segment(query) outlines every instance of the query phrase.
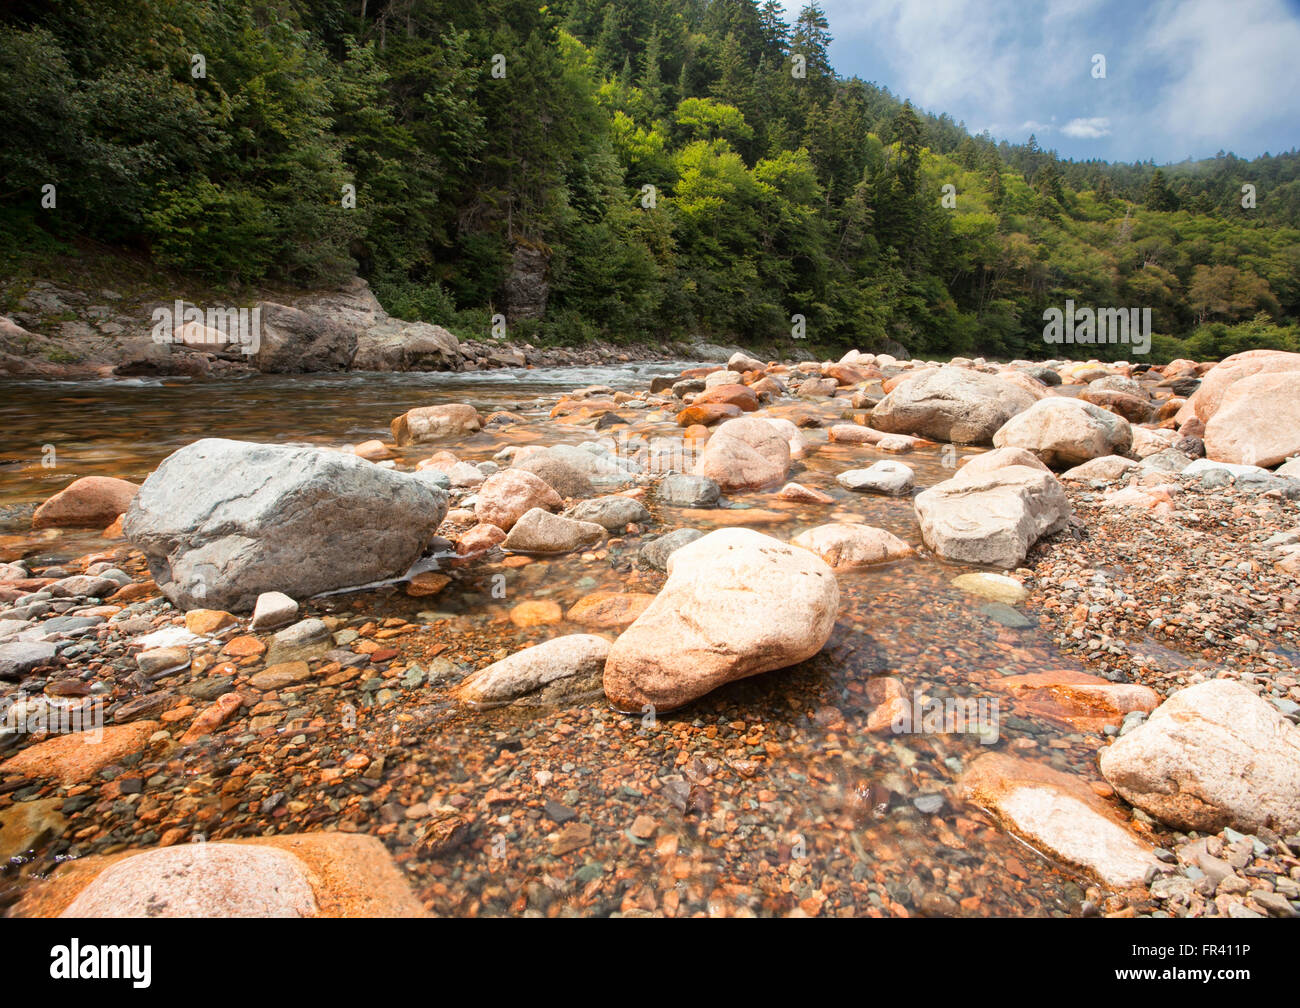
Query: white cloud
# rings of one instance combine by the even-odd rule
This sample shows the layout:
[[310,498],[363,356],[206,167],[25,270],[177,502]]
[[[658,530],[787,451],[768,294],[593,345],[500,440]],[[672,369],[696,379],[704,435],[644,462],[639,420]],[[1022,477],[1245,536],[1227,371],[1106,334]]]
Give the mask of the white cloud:
[[1098,139],[1111,135],[1111,128],[1110,119],[1105,117],[1092,117],[1090,118],[1075,118],[1069,121],[1061,130],[1064,135],[1078,139]]
[[[1056,137],[1068,154],[1172,161],[1187,156],[1209,156],[1220,147],[1247,156],[1294,147],[1300,139],[1300,17],[1294,0],[1155,0],[1148,6],[1122,0],[948,0],[823,0],[836,41],[832,56],[838,69],[881,83],[927,110],[948,113],[971,124],[1002,124],[993,135],[1021,141],[1029,132]],[[1106,56],[1106,78],[1092,77],[1094,53]],[[803,0],[787,0],[786,9],[793,12]]]
[[1216,146],[1231,147],[1231,139],[1279,128],[1285,144],[1274,144],[1274,149],[1295,142],[1295,96],[1300,87],[1300,23],[1282,0],[1235,0],[1229,7],[1213,0],[1167,0],[1154,12],[1144,50],[1146,57],[1165,65],[1169,77],[1151,111],[1172,135],[1189,143],[1207,142]]

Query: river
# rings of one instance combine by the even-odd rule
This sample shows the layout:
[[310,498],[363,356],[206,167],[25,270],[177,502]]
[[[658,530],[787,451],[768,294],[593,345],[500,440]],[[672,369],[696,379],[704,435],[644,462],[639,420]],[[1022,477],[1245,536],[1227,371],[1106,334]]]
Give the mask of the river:
[[[1019,706],[993,684],[1006,675],[1082,667],[1058,651],[1030,607],[1015,618],[951,584],[966,568],[924,555],[839,576],[843,608],[830,642],[819,656],[792,669],[733,684],[648,727],[596,704],[562,712],[460,711],[434,688],[392,736],[400,741],[388,798],[347,821],[384,838],[429,906],[443,913],[606,912],[630,905],[663,908],[670,892],[679,913],[773,912],[795,900],[829,900],[854,913],[915,913],[939,891],[973,915],[1076,914],[1087,882],[1028,848],[960,798],[954,782],[971,759],[998,748],[1096,781],[1096,738]],[[150,380],[0,384],[0,420],[6,435],[0,466],[0,510],[8,543],[24,539],[30,508],[78,476],[103,473],[141,482],[168,453],[200,437],[341,446],[388,436],[389,421],[413,406],[457,401],[525,416],[535,443],[578,443],[599,434],[546,419],[557,394],[585,385],[642,391],[652,376],[677,373],[689,361],[551,370],[517,369],[474,373],[257,376],[227,381]],[[427,629],[426,650],[468,671],[513,650],[577,628],[517,627],[505,615],[521,599],[552,599],[566,609],[595,591],[655,591],[663,578],[635,567],[638,540],[612,539],[606,550],[510,568],[508,598],[493,597],[489,572],[467,568],[435,605],[386,589],[316,600],[313,611],[410,621]],[[732,508],[689,515],[695,528],[743,523],[783,539],[830,520],[858,521],[888,529],[916,546],[921,541],[909,500],[850,493],[833,476],[878,454],[861,446],[829,445],[810,455],[793,477],[833,495],[834,505],[796,504],[768,494],[741,494]],[[950,733],[867,733],[869,676],[899,678],[912,699],[982,701],[995,723]],[[458,794],[462,810],[477,810],[475,842],[440,860],[417,852],[418,819],[403,811],[436,809]],[[552,831],[571,812],[599,835],[572,875],[549,855]],[[42,537],[27,557],[37,568],[106,546],[92,532]],[[923,451],[907,457],[921,488],[951,476],[953,458]],[[487,430],[452,447],[465,460],[488,460],[512,439]],[[229,834],[253,836],[262,824],[234,811]],[[765,767],[756,781],[724,770],[754,759]],[[679,787],[710,794],[705,809],[677,800]],[[644,814],[659,830],[651,841],[628,830]],[[289,713],[330,718],[306,695]],[[496,804],[493,793],[512,791],[530,796],[518,806]],[[328,826],[347,816],[334,807],[306,820]],[[653,509],[663,532],[683,523],[667,509]]]

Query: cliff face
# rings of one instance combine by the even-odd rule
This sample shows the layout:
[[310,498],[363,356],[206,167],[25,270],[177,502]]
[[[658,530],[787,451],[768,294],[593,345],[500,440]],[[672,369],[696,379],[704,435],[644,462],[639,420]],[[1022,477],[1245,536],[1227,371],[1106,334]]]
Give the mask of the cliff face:
[[549,291],[549,255],[544,251],[529,245],[516,245],[512,258],[511,270],[505,282],[506,310],[508,322],[513,322],[524,319],[541,319],[545,313]]

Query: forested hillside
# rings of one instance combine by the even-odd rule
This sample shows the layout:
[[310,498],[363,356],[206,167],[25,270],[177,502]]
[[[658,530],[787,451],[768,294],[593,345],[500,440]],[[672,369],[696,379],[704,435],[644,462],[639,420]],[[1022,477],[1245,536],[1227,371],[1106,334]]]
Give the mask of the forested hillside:
[[[1043,309],[1064,303],[1153,309],[1154,358],[1219,356],[1256,346],[1300,347],[1300,153],[1157,166],[1064,161],[1033,143],[1015,147],[916,109],[881,85],[837,76],[827,57],[832,27],[814,4],[788,23],[775,0],[632,0],[614,5],[581,0],[297,0],[249,4],[214,0],[16,0],[0,12],[0,232],[6,273],[89,240],[234,291],[267,282],[319,286],[359,271],[392,313],[482,335],[496,311],[509,316],[513,335],[564,342],[694,337],[766,345],[881,348],[897,342],[914,354],[1043,355]],[[1096,347],[1098,356],[1127,357],[1128,346]]]

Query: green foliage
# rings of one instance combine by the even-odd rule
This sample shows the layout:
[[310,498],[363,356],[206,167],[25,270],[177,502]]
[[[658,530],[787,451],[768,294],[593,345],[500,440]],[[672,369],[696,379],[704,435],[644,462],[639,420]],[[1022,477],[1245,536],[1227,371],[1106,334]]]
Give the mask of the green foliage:
[[[1042,356],[1042,312],[1050,306],[1151,307],[1156,331],[1153,355],[1211,357],[1258,346],[1296,347],[1300,304],[1300,152],[1157,166],[1064,161],[1037,144],[998,144],[943,115],[924,114],[877,85],[838,77],[830,64],[831,26],[815,2],[788,16],[778,0],[557,0],[424,0],[234,4],[217,0],[15,0],[0,20],[0,190],[0,241],[16,275],[80,237],[119,247],[212,283],[328,283],[357,270],[391,312],[481,338],[497,311],[511,315],[511,337],[565,344],[686,337],[765,343],[791,350],[795,315],[818,352],[901,345],[911,353]],[[545,316],[527,319],[511,301],[523,260],[544,263]],[[57,207],[40,206],[45,185],[57,188]],[[1122,357],[1128,346],[1094,348]]]

